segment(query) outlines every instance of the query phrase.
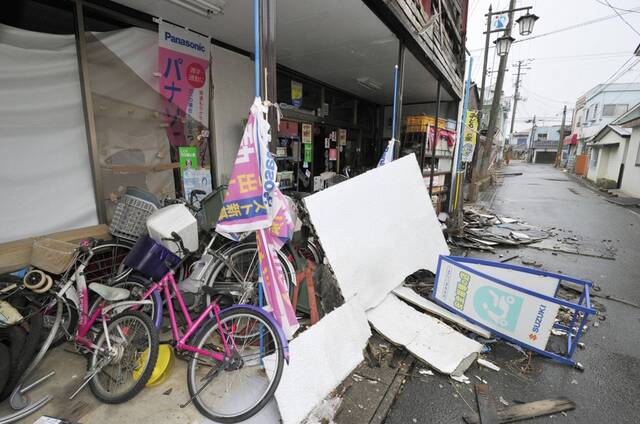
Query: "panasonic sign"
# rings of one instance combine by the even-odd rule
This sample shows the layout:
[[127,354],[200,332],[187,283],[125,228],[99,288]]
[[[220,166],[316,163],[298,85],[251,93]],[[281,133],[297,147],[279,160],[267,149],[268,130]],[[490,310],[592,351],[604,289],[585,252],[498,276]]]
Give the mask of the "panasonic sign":
[[182,46],[193,49],[199,52],[204,53],[206,50],[204,44],[194,42],[177,36],[172,35],[169,31],[165,31],[164,36],[164,40],[174,44]]

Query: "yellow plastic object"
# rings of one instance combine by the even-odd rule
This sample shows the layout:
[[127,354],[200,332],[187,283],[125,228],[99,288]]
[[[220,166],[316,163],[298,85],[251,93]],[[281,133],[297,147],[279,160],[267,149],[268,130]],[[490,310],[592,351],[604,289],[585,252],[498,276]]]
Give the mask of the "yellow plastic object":
[[[175,359],[171,346],[162,343],[159,347],[158,356],[155,368],[145,387],[155,387],[161,385],[168,377],[171,373]],[[148,351],[148,348],[138,360],[138,363],[133,373],[133,377],[137,380],[141,376]]]

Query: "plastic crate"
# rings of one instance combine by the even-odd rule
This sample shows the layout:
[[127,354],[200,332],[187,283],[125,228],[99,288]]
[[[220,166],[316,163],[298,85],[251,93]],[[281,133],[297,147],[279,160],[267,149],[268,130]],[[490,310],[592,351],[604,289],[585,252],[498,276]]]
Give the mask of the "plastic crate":
[[63,274],[71,265],[75,256],[77,245],[63,241],[46,238],[34,240],[30,263],[32,266],[52,274]]
[[198,223],[201,228],[206,231],[209,231],[215,228],[217,222],[223,205],[224,196],[227,188],[226,184],[218,187],[208,195],[200,201],[201,209],[197,215]]
[[153,195],[135,187],[129,187],[125,193],[121,197],[116,206],[109,229],[110,232],[113,236],[133,241],[137,240],[140,236],[147,233],[146,221],[149,216],[158,209],[158,204]]
[[168,249],[147,235],[143,235],[138,240],[128,255],[124,258],[124,264],[145,276],[155,281],[161,280],[169,271],[171,267],[179,263],[180,258],[174,254]]

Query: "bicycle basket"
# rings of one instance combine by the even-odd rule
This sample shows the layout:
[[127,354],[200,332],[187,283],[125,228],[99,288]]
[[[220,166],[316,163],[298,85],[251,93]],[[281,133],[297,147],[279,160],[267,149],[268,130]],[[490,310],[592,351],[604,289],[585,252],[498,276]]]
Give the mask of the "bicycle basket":
[[204,198],[200,201],[201,209],[197,215],[198,223],[203,230],[208,231],[214,229],[220,214],[220,210],[222,209],[224,196],[227,188],[226,184],[218,187]]
[[157,242],[147,235],[142,235],[124,260],[124,264],[132,268],[146,277],[158,282],[170,271],[169,266],[175,266],[181,259],[161,244]]
[[52,274],[63,274],[71,265],[74,258],[77,245],[63,241],[46,238],[37,239],[33,242],[31,258],[30,264],[39,269]]
[[109,229],[110,233],[114,236],[134,241],[147,232],[146,225],[146,221],[149,216],[158,209],[159,205],[157,201],[152,194],[136,187],[128,187],[117,203]]

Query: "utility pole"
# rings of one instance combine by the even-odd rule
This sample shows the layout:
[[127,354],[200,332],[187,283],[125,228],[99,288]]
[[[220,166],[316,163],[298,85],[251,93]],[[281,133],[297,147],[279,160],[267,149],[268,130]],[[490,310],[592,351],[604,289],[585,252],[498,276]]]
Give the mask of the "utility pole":
[[482,112],[484,105],[485,88],[487,71],[488,62],[489,42],[490,44],[491,25],[492,7],[490,3],[488,11],[486,34],[484,54],[484,58],[482,75],[481,88],[479,103],[479,113],[478,118],[480,122],[482,118]]
[[523,61],[519,60],[517,66],[518,69],[515,86],[515,90],[513,104],[513,108],[511,121],[509,134],[513,134],[515,119],[516,115],[517,103],[519,99],[519,94],[520,80],[521,72]]
[[560,167],[561,162],[563,145],[565,128],[565,123],[567,106],[565,104],[563,108],[563,113],[560,130],[560,135],[558,144],[556,160],[555,167]]
[[[518,18],[518,22],[520,29],[520,35],[527,36],[531,34],[535,22],[539,17],[530,13],[531,6],[515,8],[516,0],[510,0],[508,10],[493,12],[491,6],[487,15],[487,30],[483,33],[486,34],[482,81],[481,103],[480,108],[484,108],[484,101],[486,74],[486,70],[488,59],[489,38],[491,33],[503,31],[503,35],[496,40],[496,47],[500,59],[498,72],[485,141],[478,143],[477,156],[472,167],[472,182],[470,186],[469,201],[475,201],[479,190],[479,180],[485,176],[490,158],[497,125],[498,113],[500,106],[500,101],[506,68],[509,48],[514,40],[511,36],[515,11],[526,11],[526,13]],[[499,27],[491,31],[492,16],[508,14],[506,28]],[[502,19],[497,20],[501,23]]]
[[527,161],[529,162],[531,151],[533,144],[533,139],[536,128],[536,116],[534,115],[532,123],[532,127],[527,148]]
[[[504,79],[508,58],[508,53],[500,57],[499,67],[489,119],[482,160],[480,162],[479,167],[480,171],[478,176],[484,176],[488,169],[496,130]],[[513,18],[516,0],[510,0],[507,27],[504,33],[504,37],[510,37],[512,32],[513,22]]]

